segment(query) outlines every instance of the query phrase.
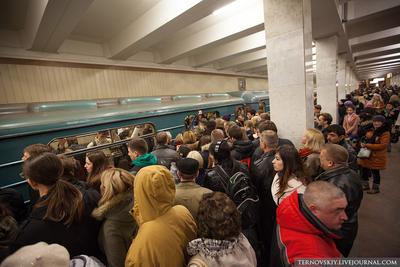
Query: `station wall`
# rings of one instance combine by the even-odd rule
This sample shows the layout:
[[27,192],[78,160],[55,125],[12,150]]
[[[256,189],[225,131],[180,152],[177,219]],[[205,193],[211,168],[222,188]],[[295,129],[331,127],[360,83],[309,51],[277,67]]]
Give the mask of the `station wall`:
[[[91,99],[170,95],[199,93],[238,91],[238,76],[230,75],[172,71],[166,70],[125,69],[121,68],[105,67],[80,66],[29,64],[7,64],[1,63],[0,68],[0,104],[24,103],[54,101],[65,101]],[[246,90],[263,90],[268,89],[267,79],[251,77],[246,77]]]

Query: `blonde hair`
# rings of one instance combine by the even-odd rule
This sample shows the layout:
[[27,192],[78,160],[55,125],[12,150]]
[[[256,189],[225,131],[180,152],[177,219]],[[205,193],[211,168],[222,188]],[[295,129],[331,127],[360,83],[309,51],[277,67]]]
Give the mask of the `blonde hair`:
[[196,135],[191,131],[185,131],[182,136],[183,142],[183,144],[194,144],[197,140]]
[[129,191],[127,190],[132,190],[134,181],[134,176],[129,172],[125,170],[118,168],[111,168],[104,171],[101,176],[101,180],[102,196],[99,202],[99,206],[110,200],[115,196],[122,193]]
[[204,161],[202,155],[201,156],[200,152],[196,151],[190,151],[187,156],[186,158],[191,158],[197,160],[199,163],[199,169],[202,169],[204,165]]
[[313,152],[317,153],[321,153],[320,152],[325,143],[325,139],[323,133],[318,130],[312,128],[308,128],[310,129],[307,129],[304,136],[305,136],[306,142],[304,145],[304,147],[309,149]]

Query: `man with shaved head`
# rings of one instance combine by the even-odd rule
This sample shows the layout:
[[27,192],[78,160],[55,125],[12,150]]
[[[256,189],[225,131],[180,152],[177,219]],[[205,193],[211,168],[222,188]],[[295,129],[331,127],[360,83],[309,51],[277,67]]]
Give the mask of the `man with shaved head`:
[[348,166],[348,151],[342,146],[335,144],[328,144],[321,150],[320,157],[320,165],[325,171],[317,177],[316,180],[325,181],[329,182],[340,188],[345,193],[348,204],[346,212],[348,219],[342,226],[341,231],[342,239],[336,241],[337,246],[342,255],[346,257],[349,255],[351,249],[358,230],[358,216],[357,212],[360,206],[363,195],[363,191],[360,176]]
[[277,209],[277,219],[276,234],[273,236],[271,262],[270,266],[293,266],[295,259],[310,259],[339,258],[341,255],[335,244],[335,240],[339,238],[338,231],[347,219],[345,211],[347,204],[346,196],[342,190],[331,183],[324,181],[315,181],[308,185],[303,195],[296,191],[281,202]]

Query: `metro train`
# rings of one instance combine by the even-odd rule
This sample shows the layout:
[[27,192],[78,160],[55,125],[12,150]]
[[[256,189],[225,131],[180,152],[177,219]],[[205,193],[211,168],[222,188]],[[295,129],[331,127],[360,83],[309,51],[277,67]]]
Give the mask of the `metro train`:
[[[21,157],[23,149],[28,145],[36,143],[49,144],[56,151],[63,154],[62,147],[66,140],[74,139],[81,148],[77,151],[66,153],[74,155],[79,154],[84,154],[90,151],[102,149],[114,157],[118,156],[119,147],[128,142],[132,136],[142,136],[148,138],[153,138],[157,131],[170,131],[173,136],[185,129],[184,120],[186,116],[197,114],[198,109],[206,113],[216,113],[220,115],[232,115],[240,108],[244,108],[269,111],[269,98],[266,91],[240,91],[236,92],[186,95],[95,100],[5,105],[0,105],[0,188],[13,188],[19,190],[27,198],[26,182],[20,174],[22,169],[22,162]],[[107,132],[107,136],[111,137],[110,143],[87,148],[87,144],[94,139],[99,132]],[[127,130],[126,138],[113,138]]]

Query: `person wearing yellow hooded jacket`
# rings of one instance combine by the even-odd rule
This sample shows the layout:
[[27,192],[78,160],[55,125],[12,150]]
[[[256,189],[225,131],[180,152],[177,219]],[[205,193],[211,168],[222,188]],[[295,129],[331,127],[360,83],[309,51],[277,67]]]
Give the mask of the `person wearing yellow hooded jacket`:
[[187,208],[181,205],[174,206],[175,194],[175,185],[171,174],[167,168],[159,165],[155,165],[142,168],[136,175],[134,183],[134,205],[131,212],[139,226],[138,232],[129,249],[125,262],[125,267],[138,266],[157,266],[161,267],[166,266],[185,266],[187,258],[185,254],[187,244],[192,240],[196,238],[197,232],[197,227],[195,221]]

